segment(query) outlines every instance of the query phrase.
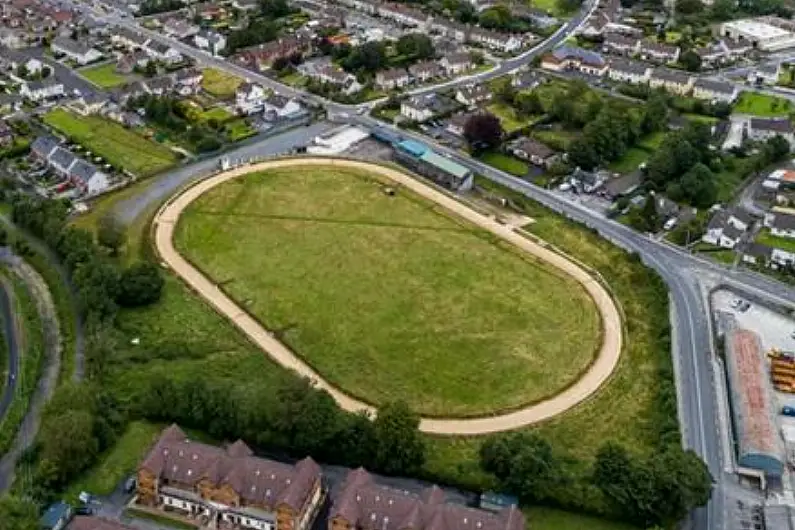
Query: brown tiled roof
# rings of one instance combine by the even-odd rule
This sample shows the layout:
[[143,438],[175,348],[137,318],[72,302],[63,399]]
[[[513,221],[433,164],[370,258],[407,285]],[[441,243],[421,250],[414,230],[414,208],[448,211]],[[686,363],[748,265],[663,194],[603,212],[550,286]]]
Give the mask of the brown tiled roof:
[[120,522],[98,517],[86,516],[76,516],[66,528],[68,530],[134,530],[133,527],[120,523]]
[[525,522],[523,514],[514,506],[507,507],[496,514],[460,505],[445,503],[445,493],[436,486],[426,489],[419,495],[377,484],[365,469],[360,468],[350,472],[333,502],[329,515],[331,519],[340,518],[361,530],[524,530]]
[[294,466],[256,457],[248,446],[240,440],[225,449],[189,440],[183,431],[175,424],[165,430],[156,444],[139,467],[149,471],[168,482],[193,486],[205,478],[216,485],[229,484],[239,496],[249,502],[275,506],[284,503],[299,512],[307,498],[311,494],[313,485],[320,477],[320,468],[310,457],[300,461]]

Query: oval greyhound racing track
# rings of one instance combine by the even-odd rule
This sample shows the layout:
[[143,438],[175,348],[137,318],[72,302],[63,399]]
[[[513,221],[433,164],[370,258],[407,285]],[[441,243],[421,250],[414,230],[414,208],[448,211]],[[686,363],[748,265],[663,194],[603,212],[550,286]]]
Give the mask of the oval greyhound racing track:
[[623,341],[621,315],[615,302],[605,288],[585,270],[570,260],[522,236],[491,218],[476,212],[448,195],[400,171],[372,163],[343,159],[309,157],[273,160],[231,169],[202,180],[175,195],[160,208],[153,221],[155,246],[162,261],[217,311],[233,322],[246,336],[278,363],[313,381],[317,387],[328,391],[344,410],[376,412],[373,406],[352,397],[329,383],[297,355],[277,339],[257,320],[242,309],[214,283],[178,253],[173,244],[174,230],[181,214],[193,201],[209,190],[225,182],[250,173],[293,166],[326,165],[369,171],[383,176],[456,214],[460,217],[563,271],[581,284],[595,302],[601,317],[603,339],[597,355],[586,372],[577,380],[558,394],[532,405],[509,412],[475,418],[421,418],[420,428],[423,432],[441,435],[477,435],[510,430],[544,421],[565,412],[595,393],[606,382],[619,362]]

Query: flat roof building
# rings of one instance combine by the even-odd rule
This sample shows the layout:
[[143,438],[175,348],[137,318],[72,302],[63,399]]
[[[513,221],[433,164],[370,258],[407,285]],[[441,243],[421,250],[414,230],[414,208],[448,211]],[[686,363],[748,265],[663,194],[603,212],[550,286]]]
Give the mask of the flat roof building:
[[722,36],[742,41],[748,42],[755,48],[765,51],[775,51],[795,47],[795,34],[789,31],[755,19],[743,19],[722,23],[720,31]]
[[440,155],[421,142],[406,140],[395,144],[395,159],[410,169],[453,191],[466,191],[472,188],[474,181],[474,175],[470,169],[449,158]]

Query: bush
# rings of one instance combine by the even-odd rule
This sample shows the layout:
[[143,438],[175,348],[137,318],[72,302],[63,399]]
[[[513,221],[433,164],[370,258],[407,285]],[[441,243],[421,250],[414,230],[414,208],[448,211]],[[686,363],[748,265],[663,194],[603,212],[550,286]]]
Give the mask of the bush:
[[116,301],[121,307],[136,307],[143,306],[155,303],[160,299],[165,282],[158,268],[154,265],[150,263],[139,263],[124,270],[121,276],[119,284],[119,291]]

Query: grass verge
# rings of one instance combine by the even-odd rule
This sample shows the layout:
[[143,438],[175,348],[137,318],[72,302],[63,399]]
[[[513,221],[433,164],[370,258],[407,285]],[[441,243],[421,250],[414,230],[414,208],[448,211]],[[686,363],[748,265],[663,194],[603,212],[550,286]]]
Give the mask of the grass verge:
[[791,252],[795,252],[795,240],[784,237],[773,235],[769,228],[763,228],[757,236],[756,241],[758,243],[764,244],[771,247],[780,249]]
[[141,519],[153,522],[157,524],[181,530],[195,530],[199,528],[198,526],[181,521],[162,515],[155,514],[150,512],[134,508],[128,508],[124,511],[124,515],[128,517]]

